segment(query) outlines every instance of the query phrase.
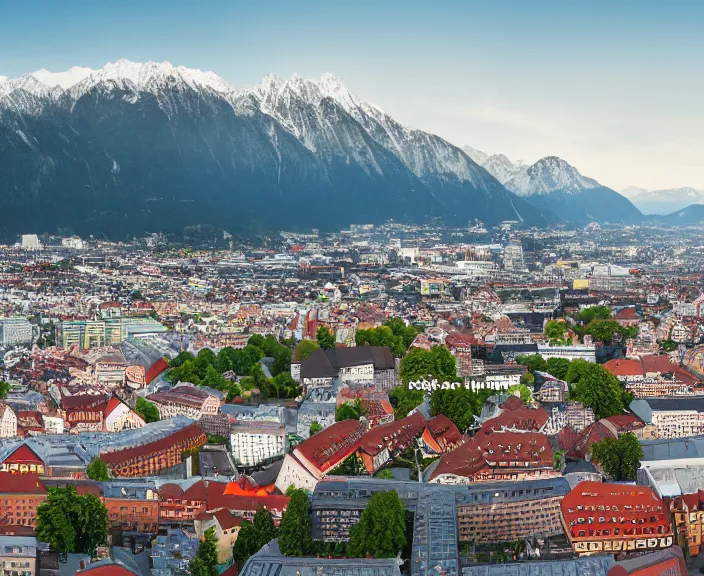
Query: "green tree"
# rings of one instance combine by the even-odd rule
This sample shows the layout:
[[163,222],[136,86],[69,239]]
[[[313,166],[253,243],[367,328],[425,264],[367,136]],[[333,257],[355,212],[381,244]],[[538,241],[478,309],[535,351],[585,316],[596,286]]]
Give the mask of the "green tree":
[[388,468],[384,468],[376,473],[374,477],[381,479],[387,479],[392,480],[394,479],[393,472]]
[[217,566],[218,562],[217,541],[215,531],[215,527],[211,527],[204,533],[204,539],[200,543],[196,554],[191,560],[189,564],[189,570],[192,576],[218,576]]
[[242,568],[249,557],[257,552],[261,548],[258,544],[257,532],[252,523],[247,520],[243,520],[236,540],[233,549],[233,558],[238,567]]
[[287,508],[282,517],[279,530],[279,548],[284,556],[307,556],[313,553],[312,527],[309,509],[309,497],[303,490],[295,489],[287,493],[290,499]]
[[401,552],[406,544],[406,516],[404,506],[395,490],[375,493],[370,499],[358,522],[350,528],[350,541],[348,549],[351,556],[357,557],[394,558]]
[[622,389],[616,377],[601,365],[591,364],[573,387],[571,397],[592,408],[597,419],[619,414],[624,410]]
[[309,358],[316,350],[320,348],[317,342],[312,340],[306,339],[302,339],[296,346],[293,353],[292,358],[292,362],[303,362]]
[[46,500],[37,507],[37,536],[41,541],[49,543],[52,550],[59,552],[93,554],[98,546],[107,544],[108,515],[105,507],[98,497],[91,494],[79,496],[73,487],[63,488],[49,488]]
[[673,351],[677,349],[678,345],[677,343],[670,339],[666,340],[658,341],[658,343],[662,350],[666,351],[667,352]]
[[536,371],[545,371],[547,367],[547,363],[543,357],[538,354],[533,354],[531,355],[520,355],[515,358],[517,363],[527,367],[529,371],[533,372]]
[[223,347],[219,352],[217,356],[216,367],[220,373],[223,373],[234,369],[235,363],[236,365],[238,355],[236,350],[231,347]]
[[462,386],[455,389],[440,389],[432,391],[430,406],[432,416],[443,414],[452,420],[459,430],[462,432],[475,425],[475,416],[480,414],[484,403],[488,397],[496,392],[489,389],[483,389],[476,392]]
[[570,343],[570,341],[567,336],[568,332],[568,328],[565,322],[557,320],[551,320],[546,323],[544,332],[551,345],[566,345]]
[[389,393],[389,398],[394,410],[395,419],[405,418],[409,412],[421,404],[425,398],[425,394],[422,390],[409,389],[404,386],[396,386]]
[[335,417],[336,422],[347,420],[359,420],[360,415],[352,403],[345,402],[339,406],[336,410]]
[[323,428],[321,424],[317,421],[313,421],[310,425],[309,430],[309,435],[312,436],[319,432],[323,430]]
[[636,338],[638,335],[638,327],[636,326],[628,326],[622,328],[621,332],[624,339],[629,339]]
[[585,324],[589,324],[594,320],[606,320],[612,318],[611,309],[607,306],[592,306],[584,309],[576,315],[576,319]]
[[507,391],[511,394],[518,390],[521,401],[526,404],[530,404],[533,399],[533,395],[531,390],[527,386],[520,384],[512,386]]
[[591,449],[592,453],[592,459],[598,463],[606,474],[610,476],[614,481],[634,481],[636,477],[636,472],[640,466],[640,461],[643,456],[643,451],[639,441],[635,434],[629,432],[616,438],[608,437],[593,445]]
[[11,388],[10,384],[5,381],[0,381],[0,398],[6,398],[6,397],[9,392]]
[[298,383],[294,380],[288,372],[282,372],[274,376],[270,381],[270,391],[275,392],[275,397],[280,398],[290,399],[297,398],[302,393],[302,389]]
[[435,346],[428,351],[420,348],[414,348],[401,359],[399,374],[402,382],[406,385],[410,382],[425,379],[436,379],[440,382],[448,381],[453,382],[457,380],[456,367],[456,361],[454,357],[445,346]]
[[183,365],[186,361],[191,360],[195,360],[195,356],[190,352],[186,351],[182,351],[173,359],[169,363],[170,367],[179,367]]
[[565,380],[571,364],[570,360],[563,358],[549,358],[546,363],[546,371],[553,376],[561,380]]
[[155,404],[152,403],[141,397],[137,397],[136,406],[135,410],[144,420],[147,423],[155,422],[160,420],[160,415],[158,409]]
[[99,457],[96,457],[91,460],[86,470],[86,473],[89,479],[96,481],[105,482],[109,480],[109,474],[107,466]]
[[580,358],[578,358],[571,361],[569,368],[565,377],[565,381],[571,384],[574,384],[580,380],[589,370],[592,365],[592,363]]
[[320,326],[317,330],[316,336],[316,340],[321,348],[326,349],[330,349],[335,347],[335,335],[325,326]]
[[622,329],[616,320],[601,320],[597,319],[592,321],[586,326],[585,333],[591,335],[593,340],[597,342],[602,342],[605,344],[610,344],[616,335],[621,335]]
[[258,549],[259,549],[277,537],[278,531],[274,523],[272,515],[270,511],[263,507],[260,507],[254,515],[253,524],[258,544]]

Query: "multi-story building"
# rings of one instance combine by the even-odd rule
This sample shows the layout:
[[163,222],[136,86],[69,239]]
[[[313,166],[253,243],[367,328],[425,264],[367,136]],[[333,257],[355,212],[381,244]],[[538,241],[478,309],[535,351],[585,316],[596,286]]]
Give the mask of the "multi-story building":
[[476,482],[486,482],[528,480],[556,477],[560,475],[554,468],[554,456],[548,440],[544,434],[529,432],[493,432],[482,429],[471,439],[445,455],[440,459],[435,467],[429,469],[429,482],[445,484],[468,484]]
[[180,383],[172,389],[147,395],[146,399],[155,404],[162,419],[170,418],[179,415],[198,420],[205,414],[214,415],[219,412],[221,402],[220,398],[209,393],[204,388],[195,386],[189,383]]
[[562,499],[561,508],[564,529],[576,554],[585,555],[643,551],[660,549],[672,546],[674,538],[668,511],[661,500],[650,488],[624,484],[616,484],[585,481],[580,483]]
[[238,465],[247,466],[256,466],[283,456],[285,452],[286,438],[285,425],[273,422],[242,421],[237,420],[230,425],[230,442],[232,453]]
[[458,493],[457,502],[458,534],[461,542],[489,543],[521,540],[531,537],[544,538],[563,534],[560,511],[560,503],[569,490],[569,484],[566,479],[559,477],[550,479],[525,481],[520,483],[512,482],[489,483],[478,485],[470,485],[467,493]]
[[4,347],[13,346],[28,345],[32,343],[33,338],[32,325],[26,318],[0,318],[0,346]]
[[56,340],[58,346],[67,349],[74,345],[82,349],[87,349],[113,345],[121,343],[129,337],[135,335],[146,335],[166,332],[167,328],[157,321],[151,318],[131,317],[121,317],[96,320],[73,320],[60,322],[56,326]]
[[591,362],[596,362],[596,346],[590,345],[553,346],[549,344],[538,344],[538,354],[546,360],[553,358],[562,358],[570,360],[581,359]]
[[301,364],[300,378],[304,386],[308,389],[324,386],[331,386],[334,379],[338,379],[344,382],[365,382],[381,390],[390,390],[396,383],[395,361],[389,347],[358,346],[349,348],[317,349],[306,361]]
[[108,512],[108,518],[111,530],[120,531],[130,531],[153,534],[157,532],[160,518],[160,503],[159,496],[152,483],[146,482],[141,483],[113,481],[101,483],[102,495],[102,500]]
[[674,526],[677,543],[684,549],[688,549],[690,557],[695,557],[699,556],[701,550],[702,540],[704,533],[704,491],[700,490],[692,494],[685,494],[676,497],[670,500],[670,511],[674,519]]
[[36,528],[36,518],[37,507],[46,499],[47,491],[38,474],[17,474],[2,472],[0,476],[0,519],[3,525],[22,526]]
[[0,437],[5,438],[17,436],[17,425],[18,423],[16,415],[12,409],[6,404],[0,402]]
[[631,403],[631,410],[646,423],[655,427],[657,438],[683,438],[704,435],[704,397],[698,397],[676,396],[677,397],[637,399]]
[[416,439],[423,433],[426,423],[425,417],[419,412],[415,413],[403,419],[375,427],[363,436],[359,449],[360,457],[368,473],[372,475],[400,453],[416,444]]
[[194,421],[179,416],[167,420],[149,424],[140,429],[124,431],[118,442],[100,450],[99,456],[107,465],[114,477],[130,477],[149,476],[182,463],[182,453],[192,451],[196,451],[205,444],[207,439],[201,428]]
[[292,453],[286,455],[276,480],[276,486],[284,493],[290,485],[312,491],[317,483],[329,472],[358,450],[366,428],[359,422],[355,420],[345,420],[331,425],[323,431],[310,437],[295,448]]
[[472,337],[456,333],[450,333],[445,340],[445,344],[456,360],[457,374],[460,377],[465,377],[472,376],[472,345],[476,345],[476,340]]
[[0,566],[3,576],[34,576],[39,573],[37,564],[38,554],[37,540],[35,537],[17,536],[0,536]]

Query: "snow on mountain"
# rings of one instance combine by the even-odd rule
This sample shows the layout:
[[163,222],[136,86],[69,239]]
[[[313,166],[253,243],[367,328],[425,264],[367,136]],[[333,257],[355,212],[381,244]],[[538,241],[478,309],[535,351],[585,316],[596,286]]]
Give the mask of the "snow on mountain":
[[647,192],[648,190],[644,188],[633,186],[629,186],[620,190],[619,189],[619,193],[629,198],[636,196],[644,192]]
[[62,72],[53,72],[43,69],[33,72],[32,76],[40,82],[50,87],[59,86],[65,90],[88,77],[95,70],[85,67],[74,66],[67,70]]
[[484,162],[490,155],[469,145],[464,145],[466,146],[462,146],[462,150],[472,158],[477,164],[483,165]]
[[114,63],[108,63],[102,68],[92,72],[82,80],[70,87],[69,91],[74,99],[78,99],[84,94],[97,86],[113,86],[120,89],[127,90],[145,91],[155,93],[182,83],[194,90],[208,89],[224,96],[230,96],[239,92],[235,88],[215,73],[181,66],[176,67],[169,62],[152,62],[138,63],[121,59]]
[[481,165],[501,183],[504,184],[512,179],[526,167],[522,161],[514,162],[503,154],[495,154],[487,157]]
[[652,190],[633,187],[629,187],[627,194],[633,203],[642,211],[647,214],[667,215],[693,204],[704,204],[704,191],[690,187],[674,188],[676,189]]
[[577,194],[583,191],[602,186],[595,180],[582,176],[576,168],[560,158],[553,156],[548,156],[523,169],[504,185],[519,196],[527,196],[549,194],[557,191],[568,194]]
[[6,76],[0,75],[0,84],[1,84],[9,80],[10,79]]

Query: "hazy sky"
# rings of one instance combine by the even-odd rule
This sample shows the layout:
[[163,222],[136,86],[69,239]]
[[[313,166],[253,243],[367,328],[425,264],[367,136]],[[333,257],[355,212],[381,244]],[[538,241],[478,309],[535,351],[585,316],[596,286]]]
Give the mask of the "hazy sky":
[[91,0],[0,1],[0,74],[12,77],[42,68],[57,71],[76,65],[98,67],[122,57],[137,61],[158,60],[215,71],[236,86],[249,87],[271,72],[287,77],[294,72],[313,79],[328,71],[340,77],[352,91],[377,104],[405,124],[438,134],[452,142],[533,162],[544,155],[559,155],[583,172],[616,189],[631,185],[653,188],[689,186],[704,188],[704,2],[683,0],[515,0],[401,0],[295,0],[231,1],[129,0],[108,3]]

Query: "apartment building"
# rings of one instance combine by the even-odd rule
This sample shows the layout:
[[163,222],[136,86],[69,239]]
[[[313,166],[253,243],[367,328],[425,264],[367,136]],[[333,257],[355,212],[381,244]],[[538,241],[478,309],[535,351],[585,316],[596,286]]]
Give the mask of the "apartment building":
[[681,438],[704,435],[704,397],[691,397],[682,396],[678,397],[654,398],[645,398],[632,401],[630,409],[647,424],[654,426],[657,437],[666,439],[673,438]]
[[661,500],[650,488],[624,484],[615,484],[586,481],[580,483],[564,497],[561,503],[561,510],[564,528],[575,553],[580,556],[587,555],[656,550],[672,546],[674,538],[668,511]]
[[172,389],[147,395],[146,399],[155,404],[160,414],[161,420],[179,415],[198,420],[204,415],[216,415],[219,411],[221,403],[220,398],[210,393],[202,387],[197,387],[189,383],[180,383]]
[[5,347],[27,345],[31,344],[33,339],[32,324],[25,318],[0,318],[0,346]]
[[230,442],[232,453],[237,464],[243,466],[256,466],[284,455],[286,443],[286,433],[285,426],[276,422],[244,421],[237,420],[230,425]]
[[559,478],[513,482],[488,483],[477,486],[470,486],[466,494],[459,493],[457,500],[457,518],[459,541],[464,542],[490,543],[497,542],[506,542],[535,537],[544,538],[563,534],[561,518],[560,503],[570,489],[568,480]]
[[10,536],[0,536],[0,565],[3,576],[34,576],[39,573],[37,564],[38,552],[37,539],[34,537]]
[[17,435],[17,423],[18,423],[16,415],[12,409],[6,404],[0,402],[0,437],[5,438],[13,437]]

